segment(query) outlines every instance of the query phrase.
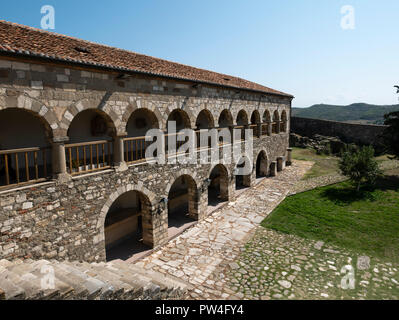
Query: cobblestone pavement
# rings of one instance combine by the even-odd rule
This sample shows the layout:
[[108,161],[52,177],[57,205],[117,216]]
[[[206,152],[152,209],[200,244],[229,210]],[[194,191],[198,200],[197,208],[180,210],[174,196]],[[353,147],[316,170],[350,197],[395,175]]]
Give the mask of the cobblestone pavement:
[[261,221],[282,201],[295,185],[312,166],[313,162],[295,161],[292,166],[286,168],[275,177],[265,179],[256,186],[248,189],[233,202],[217,210],[207,218],[189,229],[179,236],[171,241],[164,247],[141,260],[135,263],[145,269],[154,270],[187,282],[192,287],[187,298],[192,299],[224,299],[239,298],[226,284],[227,282],[225,274],[226,269],[239,255],[245,244],[251,237]]
[[[289,235],[259,227],[252,240],[248,243],[237,261],[231,265],[226,274],[227,282],[239,298],[252,299],[399,299],[399,266],[388,262],[383,262],[376,258],[363,256],[332,246],[327,246],[321,241],[307,240],[293,235]],[[353,270],[354,280],[351,287],[350,276]]]

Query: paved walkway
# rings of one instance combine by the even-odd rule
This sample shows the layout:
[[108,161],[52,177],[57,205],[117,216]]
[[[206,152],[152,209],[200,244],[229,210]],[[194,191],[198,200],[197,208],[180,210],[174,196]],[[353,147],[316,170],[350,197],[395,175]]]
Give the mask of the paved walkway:
[[211,215],[168,243],[166,246],[135,264],[143,268],[160,272],[183,281],[192,286],[188,298],[195,299],[224,299],[239,298],[228,287],[225,272],[226,268],[236,259],[244,248],[245,243],[250,239],[259,224],[291,191],[295,185],[312,166],[313,162],[295,161],[292,166],[286,168],[275,177],[265,179],[254,187],[248,189],[233,202],[215,211]]

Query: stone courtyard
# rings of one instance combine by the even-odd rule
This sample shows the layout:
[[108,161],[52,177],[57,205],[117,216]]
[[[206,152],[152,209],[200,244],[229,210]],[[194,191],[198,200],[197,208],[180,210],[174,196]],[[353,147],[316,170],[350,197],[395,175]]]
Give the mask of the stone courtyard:
[[[153,270],[187,283],[189,289],[186,299],[374,299],[399,299],[399,267],[370,257],[357,255],[342,249],[326,245],[321,241],[312,241],[266,229],[259,226],[260,222],[288,195],[301,183],[300,179],[312,167],[312,162],[296,161],[278,176],[261,180],[254,188],[248,189],[237,197],[236,201],[229,203],[173,240],[166,246],[135,264],[147,270]],[[345,274],[341,274],[341,269],[349,264],[355,268],[356,288],[352,290],[342,290],[341,281]]]

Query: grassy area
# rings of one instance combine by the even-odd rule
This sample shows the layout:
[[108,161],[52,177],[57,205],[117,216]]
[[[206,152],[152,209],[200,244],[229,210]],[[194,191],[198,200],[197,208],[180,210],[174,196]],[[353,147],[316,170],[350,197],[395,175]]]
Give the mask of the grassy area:
[[361,253],[379,257],[394,262],[399,262],[399,176],[389,176],[379,180],[375,188],[363,188],[360,193],[356,193],[350,183],[346,182],[316,189],[289,197],[279,206],[261,223],[264,227],[310,239],[321,240]]
[[338,163],[338,157],[332,156],[322,155],[318,155],[314,149],[298,148],[294,147],[292,152],[292,156],[294,160],[312,161],[315,163],[311,170],[305,175],[303,179],[308,179],[331,174],[339,174]]

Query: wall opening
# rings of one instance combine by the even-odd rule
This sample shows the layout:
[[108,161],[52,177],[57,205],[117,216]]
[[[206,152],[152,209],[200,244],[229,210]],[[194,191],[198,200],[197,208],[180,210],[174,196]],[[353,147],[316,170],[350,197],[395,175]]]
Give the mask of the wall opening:
[[261,151],[258,155],[256,163],[256,178],[259,178],[266,177],[268,173],[268,164],[267,157],[265,151]]
[[211,180],[210,184],[208,188],[208,205],[215,206],[221,203],[229,200],[228,187],[228,172],[226,168],[221,164],[217,164],[213,169],[210,175],[209,179]]
[[150,214],[151,205],[147,197],[142,193],[138,191],[130,191],[123,194],[116,199],[110,208],[107,214],[104,225],[105,239],[106,257],[107,261],[118,259],[126,260],[139,253],[151,249],[153,242],[151,229],[151,212]]
[[[243,174],[245,175],[240,174],[236,174],[236,190],[240,190],[251,186],[251,173],[247,174]],[[239,161],[237,163],[236,168],[240,168],[249,167],[251,166],[250,161],[247,157],[241,157]]]

